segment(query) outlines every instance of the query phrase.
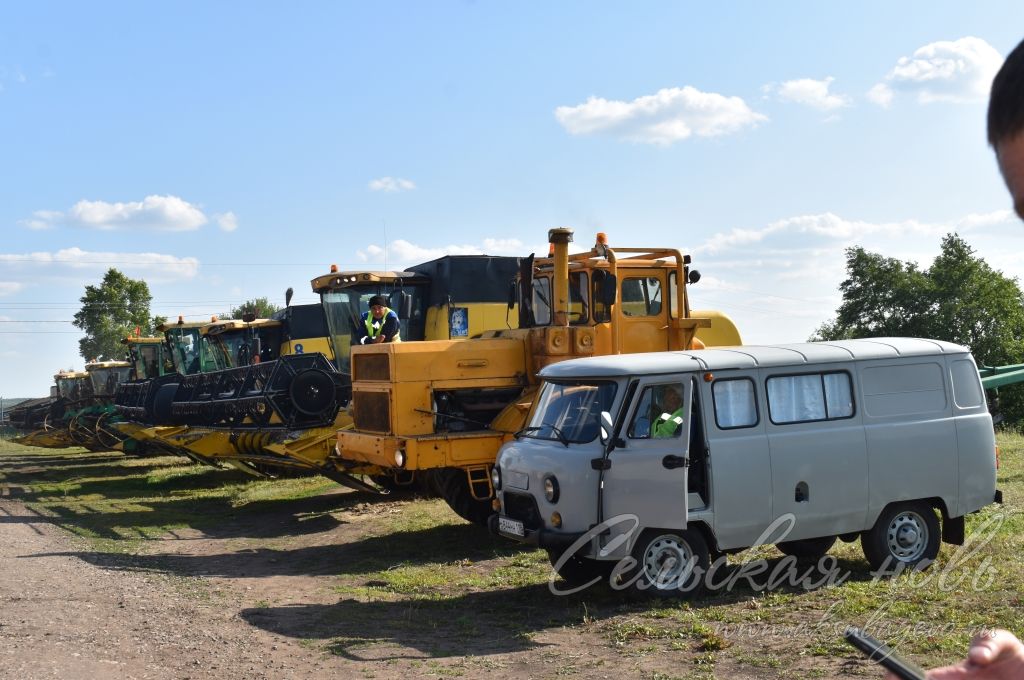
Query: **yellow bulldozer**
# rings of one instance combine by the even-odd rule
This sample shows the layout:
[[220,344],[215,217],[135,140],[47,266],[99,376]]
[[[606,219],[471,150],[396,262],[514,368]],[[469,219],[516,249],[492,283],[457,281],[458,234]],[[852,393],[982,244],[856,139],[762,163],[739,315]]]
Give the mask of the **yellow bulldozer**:
[[591,251],[569,254],[572,230],[561,228],[549,230],[550,257],[523,259],[515,282],[507,291],[507,307],[517,309],[517,327],[493,328],[466,342],[439,340],[414,343],[394,343],[352,347],[351,358],[351,427],[337,430],[335,452],[324,461],[340,474],[393,477],[428,472],[434,488],[462,518],[483,524],[492,511],[490,471],[500,446],[523,427],[535,396],[538,370],[550,363],[583,356],[686,349],[708,345],[741,345],[735,325],[722,313],[691,311],[687,286],[699,280],[699,273],[689,267],[690,257],[670,248],[610,248],[602,234]]

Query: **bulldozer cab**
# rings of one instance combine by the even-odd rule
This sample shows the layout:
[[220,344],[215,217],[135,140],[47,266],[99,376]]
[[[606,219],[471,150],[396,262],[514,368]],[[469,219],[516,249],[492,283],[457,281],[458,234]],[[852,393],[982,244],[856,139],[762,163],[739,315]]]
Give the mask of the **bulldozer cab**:
[[537,329],[563,327],[569,329],[568,348],[559,352],[563,357],[690,349],[699,328],[710,325],[709,320],[691,315],[686,285],[699,280],[699,272],[689,270],[690,258],[673,249],[633,248],[610,249],[601,233],[593,250],[572,254],[566,253],[571,237],[570,230],[552,229],[552,255],[546,258],[527,258],[522,262],[515,293],[519,303],[519,327]]
[[132,363],[125,361],[107,361],[86,364],[85,368],[90,380],[93,396],[111,398],[115,395],[120,384],[130,379],[132,370]]

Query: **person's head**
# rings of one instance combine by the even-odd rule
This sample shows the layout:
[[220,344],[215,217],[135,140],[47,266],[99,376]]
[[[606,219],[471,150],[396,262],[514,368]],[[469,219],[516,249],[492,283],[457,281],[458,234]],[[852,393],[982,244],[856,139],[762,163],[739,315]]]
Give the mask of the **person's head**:
[[369,303],[370,310],[374,318],[380,318],[384,315],[387,304],[387,299],[381,295],[376,295],[370,298]]
[[662,401],[663,410],[667,412],[673,412],[682,406],[683,400],[678,386],[668,386],[663,390]]
[[988,131],[988,141],[995,151],[999,167],[1014,202],[1014,210],[1024,220],[1024,40],[1008,56],[993,81],[989,103],[987,123]]

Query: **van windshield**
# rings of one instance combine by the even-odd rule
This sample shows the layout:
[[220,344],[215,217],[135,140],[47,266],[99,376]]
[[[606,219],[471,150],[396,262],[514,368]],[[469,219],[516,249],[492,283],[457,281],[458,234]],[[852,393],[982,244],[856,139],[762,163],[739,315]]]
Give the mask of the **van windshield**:
[[545,382],[541,389],[536,407],[528,426],[521,431],[521,435],[535,438],[556,440],[564,444],[591,442],[597,437],[600,429],[600,412],[610,410],[618,386],[613,382],[570,383],[562,382]]

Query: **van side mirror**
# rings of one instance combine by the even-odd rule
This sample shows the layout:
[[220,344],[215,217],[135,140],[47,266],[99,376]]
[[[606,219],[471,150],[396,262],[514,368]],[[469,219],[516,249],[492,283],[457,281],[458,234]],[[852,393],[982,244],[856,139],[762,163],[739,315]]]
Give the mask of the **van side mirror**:
[[507,305],[510,310],[514,308],[518,301],[518,290],[517,281],[514,279],[510,281],[508,293]]
[[614,425],[610,413],[606,411],[602,411],[600,415],[600,440],[602,444],[607,444],[612,435]]

